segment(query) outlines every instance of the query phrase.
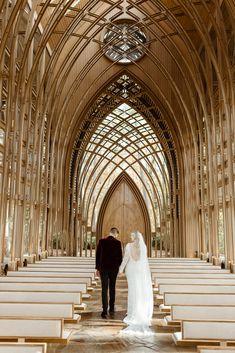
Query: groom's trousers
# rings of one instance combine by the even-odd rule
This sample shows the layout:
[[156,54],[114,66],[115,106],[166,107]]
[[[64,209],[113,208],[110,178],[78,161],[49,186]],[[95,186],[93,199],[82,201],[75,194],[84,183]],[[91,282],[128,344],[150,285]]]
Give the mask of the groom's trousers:
[[118,272],[118,270],[114,270],[116,271],[101,271],[100,274],[102,286],[102,299],[103,313],[107,313],[108,305],[108,287],[109,289],[109,309],[110,311],[114,311],[115,297],[115,292],[116,280]]

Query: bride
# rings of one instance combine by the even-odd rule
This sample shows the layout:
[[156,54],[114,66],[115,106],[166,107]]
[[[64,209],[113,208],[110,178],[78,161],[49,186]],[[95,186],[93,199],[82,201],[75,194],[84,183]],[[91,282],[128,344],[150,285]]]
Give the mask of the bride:
[[153,311],[153,293],[151,275],[148,262],[147,253],[147,249],[142,234],[138,231],[134,231],[131,235],[132,242],[126,245],[124,257],[118,273],[123,274],[125,269],[128,285],[128,306],[127,315],[123,321],[129,326],[120,332],[124,333],[140,333],[142,334],[151,333],[150,327]]

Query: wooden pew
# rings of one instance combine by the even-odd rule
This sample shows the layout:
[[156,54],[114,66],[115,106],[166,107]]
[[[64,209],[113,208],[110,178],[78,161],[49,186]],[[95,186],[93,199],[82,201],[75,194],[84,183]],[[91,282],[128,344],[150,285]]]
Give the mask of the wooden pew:
[[150,269],[173,269],[171,270],[178,269],[212,269],[210,270],[219,269],[221,270],[222,269],[218,266],[213,266],[212,264],[208,263],[203,264],[199,263],[187,264],[179,263],[175,263],[169,264],[163,263],[155,264],[157,263],[153,263],[151,264],[150,265]]
[[188,285],[192,284],[193,285],[216,285],[214,286],[221,285],[235,285],[235,276],[228,278],[179,278],[155,278],[154,284],[158,287],[162,285],[163,284],[171,284]]
[[230,278],[234,278],[235,280],[235,274],[231,273],[217,273],[211,272],[213,273],[199,273],[201,274],[195,273],[160,273],[157,275],[157,279],[160,278],[182,278],[191,278],[189,279],[196,278],[219,278],[223,279]]
[[33,271],[29,270],[31,271],[8,271],[7,277],[13,276],[14,277],[18,276],[21,277],[46,277],[50,277],[57,278],[55,277],[67,278],[71,277],[72,278],[90,278],[91,280],[91,284],[96,284],[95,277],[94,273],[72,272],[65,272],[61,273],[59,270],[58,272],[52,271],[43,271],[45,270],[39,271]]
[[194,293],[190,292],[186,293],[172,293],[166,292],[164,295],[164,302],[165,306],[181,305],[206,305],[227,306],[225,305],[234,306],[235,304],[235,294],[227,293],[228,294],[222,293]]
[[171,315],[165,317],[165,321],[169,324],[180,324],[181,321],[190,320],[198,320],[202,321],[206,320],[213,321],[234,321],[235,317],[235,305],[231,306],[232,305],[221,305],[221,302],[220,305],[171,305]]
[[46,353],[47,351],[47,344],[45,343],[24,343],[16,342],[18,343],[12,342],[0,342],[0,353]]
[[221,273],[219,274],[226,273],[230,273],[230,271],[228,270],[221,270],[219,267],[215,266],[209,266],[211,267],[205,266],[195,266],[190,268],[186,266],[165,266],[163,267],[150,267],[151,272],[158,273]]
[[198,346],[197,348],[197,352],[200,353],[235,353],[235,348],[223,346],[218,347],[202,346]]
[[203,284],[199,285],[187,284],[160,284],[159,287],[159,294],[162,295],[167,292],[171,292],[177,293],[181,292],[182,293],[235,293],[235,285],[223,285],[217,284],[216,286],[214,285],[209,285]]
[[49,263],[43,263],[39,262],[41,263],[28,264],[27,267],[28,268],[39,268],[43,269],[45,267],[59,268],[70,269],[70,268],[77,269],[90,269],[94,271],[92,272],[95,272],[95,268],[94,264],[88,264],[80,263],[82,264],[72,263],[55,263],[57,262]]
[[60,272],[61,274],[64,273],[78,273],[76,274],[82,273],[95,274],[95,270],[93,269],[89,269],[85,268],[79,269],[71,267],[70,268],[56,267],[32,267],[19,267],[18,270],[20,272],[43,272]]
[[0,282],[6,282],[13,283],[17,282],[28,283],[32,282],[51,283],[55,283],[53,282],[60,283],[82,283],[87,285],[87,291],[91,285],[91,278],[67,277],[55,277],[49,276],[51,277],[45,276],[40,276],[42,277],[36,276],[37,277],[29,276],[7,276],[5,277],[0,277]]
[[0,281],[0,290],[4,290],[6,291],[10,290],[23,291],[47,291],[62,292],[60,291],[69,292],[81,292],[83,297],[89,298],[91,296],[87,294],[87,284],[85,283],[49,283],[45,282],[35,283],[32,282],[28,283],[24,283],[20,282],[14,283]]
[[73,303],[75,307],[83,310],[86,306],[82,301],[82,296],[81,292],[61,292],[39,291],[27,291],[11,290],[13,291],[0,290],[0,302],[22,302],[31,303],[35,302],[48,303]]
[[201,276],[201,274],[205,274],[209,275],[214,274],[221,274],[219,275],[226,274],[230,274],[230,271],[228,270],[218,270],[216,269],[212,271],[211,270],[207,270],[189,269],[191,270],[185,269],[173,269],[175,270],[169,269],[151,269],[151,275],[154,282],[155,282],[155,278],[158,278],[159,274],[165,274],[169,276],[169,277],[173,274],[189,274]]
[[44,303],[38,302],[34,303],[16,302],[0,302],[0,310],[1,316],[6,317],[20,317],[35,318],[39,317],[44,318],[63,318],[65,322],[70,323],[75,323],[82,319],[80,315],[74,313],[74,303]]
[[173,337],[174,341],[177,346],[190,345],[190,346],[194,345],[203,344],[215,344],[219,345],[223,341],[229,342],[230,344],[235,345],[235,321],[182,321],[182,331],[173,333]]
[[205,260],[201,260],[200,258],[185,258],[181,257],[183,258],[177,257],[179,258],[171,257],[163,257],[159,258],[161,257],[156,258],[150,257],[148,258],[149,262],[159,262],[163,261],[170,262],[179,262],[177,261],[182,262],[180,261],[185,262],[205,262]]
[[71,332],[64,331],[64,323],[63,319],[43,318],[18,318],[12,317],[10,318],[0,317],[0,340],[12,339],[16,340],[20,338],[27,340],[53,342],[63,343],[67,343]]
[[36,261],[36,263],[54,263],[52,262],[61,263],[78,263],[91,264],[95,264],[95,258],[93,258],[86,260],[85,258],[81,258],[67,259],[68,260],[64,259],[52,258],[46,258],[48,259],[43,259],[39,261]]
[[41,260],[42,261],[89,261],[87,262],[91,261],[95,262],[95,257],[87,257],[71,256],[50,256],[46,258]]

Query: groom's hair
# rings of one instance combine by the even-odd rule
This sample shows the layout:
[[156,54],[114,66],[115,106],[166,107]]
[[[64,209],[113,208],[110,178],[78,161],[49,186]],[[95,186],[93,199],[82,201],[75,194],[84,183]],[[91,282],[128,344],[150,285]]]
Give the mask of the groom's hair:
[[119,230],[115,227],[112,227],[110,231],[111,234],[117,234],[115,233],[119,234]]

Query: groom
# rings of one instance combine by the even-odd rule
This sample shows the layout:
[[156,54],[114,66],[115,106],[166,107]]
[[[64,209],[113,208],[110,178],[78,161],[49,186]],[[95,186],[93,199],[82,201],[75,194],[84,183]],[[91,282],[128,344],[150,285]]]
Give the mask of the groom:
[[114,227],[110,229],[110,234],[106,238],[100,239],[97,247],[96,256],[96,265],[97,275],[100,276],[102,285],[102,302],[103,310],[101,314],[102,319],[107,317],[108,301],[108,287],[109,289],[109,311],[110,315],[114,315],[115,294],[115,290],[116,280],[119,268],[122,261],[122,253],[121,242],[117,239],[119,232],[117,228]]

